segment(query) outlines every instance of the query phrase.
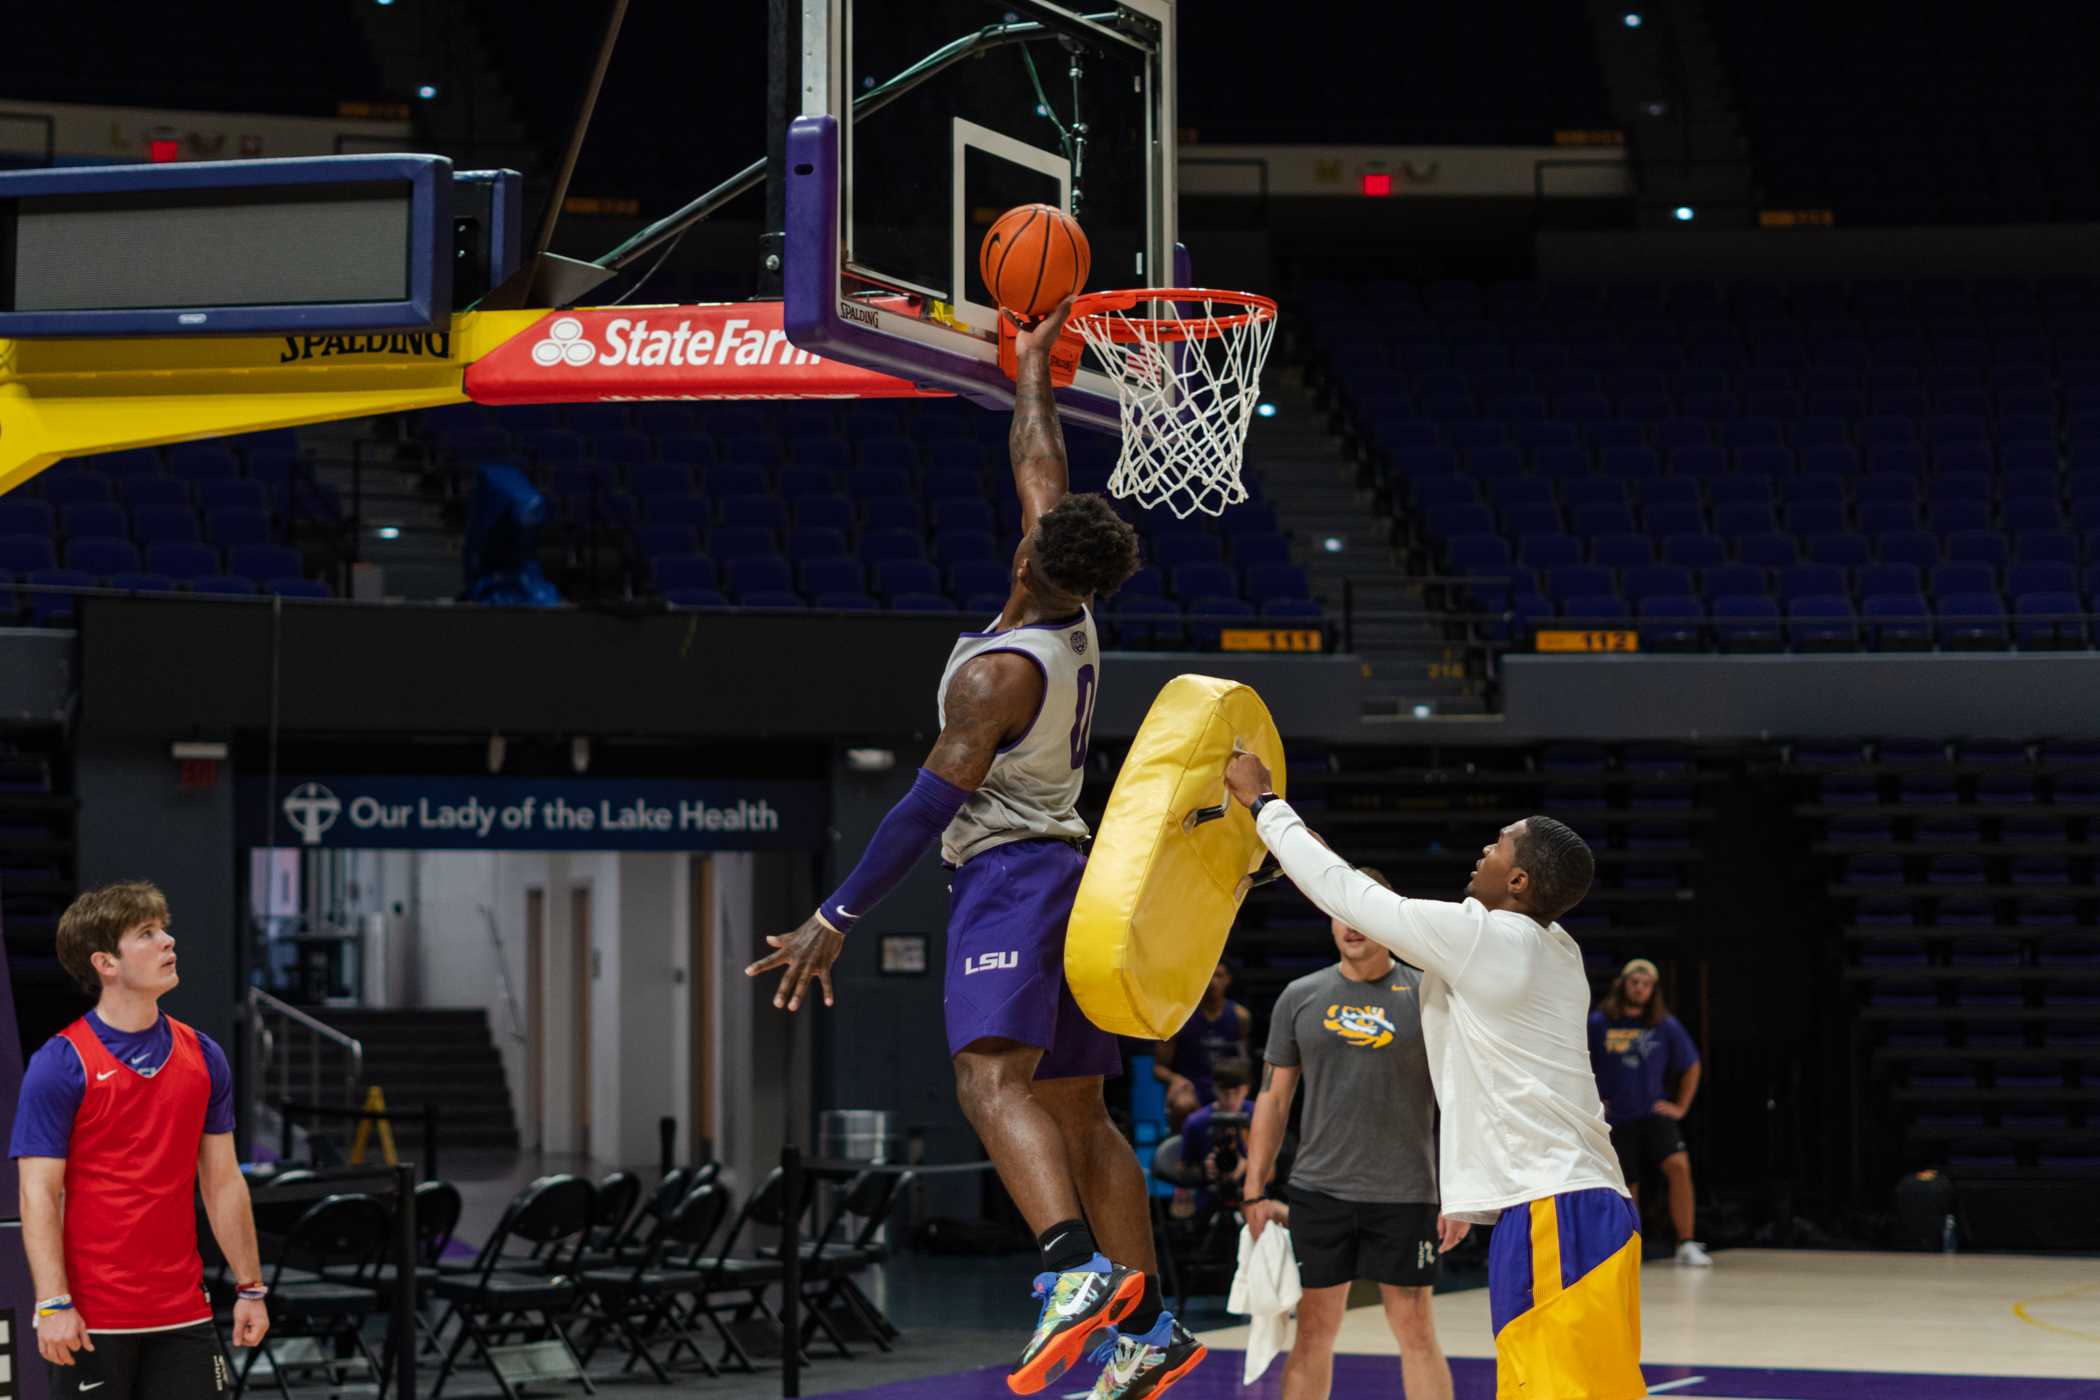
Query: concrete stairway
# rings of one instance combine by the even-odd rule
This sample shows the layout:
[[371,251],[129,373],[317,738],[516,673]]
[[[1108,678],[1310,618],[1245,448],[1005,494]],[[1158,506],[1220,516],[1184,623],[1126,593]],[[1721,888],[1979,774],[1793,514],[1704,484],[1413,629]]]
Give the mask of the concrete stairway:
[[1366,718],[1413,718],[1422,704],[1439,714],[1480,712],[1479,686],[1461,648],[1446,646],[1451,626],[1440,619],[1390,543],[1390,518],[1376,509],[1370,492],[1356,485],[1357,463],[1295,368],[1271,366],[1265,381],[1265,399],[1277,408],[1274,417],[1256,419],[1250,434],[1249,460],[1292,543],[1294,555],[1307,570],[1315,596],[1325,604],[1340,633],[1338,644],[1350,646],[1363,658],[1366,674]]

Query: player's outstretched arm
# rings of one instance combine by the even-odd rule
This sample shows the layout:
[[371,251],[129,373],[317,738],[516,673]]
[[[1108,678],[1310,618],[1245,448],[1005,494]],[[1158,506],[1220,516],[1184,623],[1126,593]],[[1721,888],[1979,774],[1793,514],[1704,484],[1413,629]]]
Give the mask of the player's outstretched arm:
[[1050,351],[1062,331],[1074,301],[1068,297],[1031,327],[1017,332],[1015,346],[1017,362],[1015,409],[1008,442],[1016,489],[1022,509],[1022,532],[1024,537],[1033,530],[1037,518],[1055,507],[1068,493],[1068,469],[1066,452],[1050,381]]
[[773,952],[747,966],[747,977],[784,968],[774,999],[775,1008],[798,1011],[812,978],[819,983],[826,1007],[835,1003],[830,971],[851,929],[912,870],[986,777],[1002,743],[1026,731],[1042,702],[1043,681],[1040,669],[1024,655],[1000,651],[976,658],[957,671],[944,698],[945,725],[909,793],[883,818],[855,870],[803,925],[789,934],[766,937]]
[[[1256,828],[1287,876],[1316,907],[1382,945],[1410,964],[1452,978],[1461,969],[1465,957],[1433,935],[1424,922],[1406,917],[1402,898],[1364,875],[1307,826],[1281,799],[1264,807]],[[1270,790],[1271,776],[1258,756],[1242,752],[1228,762],[1224,778],[1230,797],[1251,808],[1256,799]]]

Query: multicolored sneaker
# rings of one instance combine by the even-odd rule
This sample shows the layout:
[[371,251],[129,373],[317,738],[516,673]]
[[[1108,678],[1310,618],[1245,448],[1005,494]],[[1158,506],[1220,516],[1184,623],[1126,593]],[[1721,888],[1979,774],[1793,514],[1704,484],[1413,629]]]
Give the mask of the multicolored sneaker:
[[1090,1394],[1090,1400],[1155,1400],[1193,1370],[1207,1355],[1207,1349],[1168,1312],[1163,1311],[1151,1331],[1142,1335],[1121,1334]]
[[1036,1330],[1007,1378],[1010,1390],[1017,1395],[1032,1395],[1058,1379],[1087,1351],[1114,1339],[1113,1326],[1137,1306],[1144,1293],[1144,1274],[1115,1264],[1097,1252],[1085,1266],[1059,1273],[1041,1273],[1034,1280],[1033,1294],[1043,1301]]

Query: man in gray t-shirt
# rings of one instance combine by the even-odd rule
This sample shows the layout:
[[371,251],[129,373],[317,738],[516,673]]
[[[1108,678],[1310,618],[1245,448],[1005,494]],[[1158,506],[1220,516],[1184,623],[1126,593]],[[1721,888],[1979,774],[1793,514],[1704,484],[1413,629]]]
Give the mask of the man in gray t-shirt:
[[[1453,1381],[1436,1339],[1429,1301],[1440,1255],[1465,1236],[1465,1224],[1440,1220],[1435,1161],[1435,1103],[1419,1021],[1420,973],[1350,927],[1331,921],[1339,963],[1289,984],[1272,1013],[1260,1096],[1254,1105],[1245,1182],[1244,1219],[1256,1237],[1272,1222],[1289,1226],[1303,1286],[1296,1341],[1285,1366],[1283,1400],[1325,1400],[1331,1387],[1333,1350],[1351,1282],[1361,1278],[1379,1282],[1385,1314],[1400,1349],[1405,1394],[1412,1400],[1450,1400]],[[1268,1192],[1293,1097],[1303,1083],[1304,1097],[1298,1147],[1285,1203]]]

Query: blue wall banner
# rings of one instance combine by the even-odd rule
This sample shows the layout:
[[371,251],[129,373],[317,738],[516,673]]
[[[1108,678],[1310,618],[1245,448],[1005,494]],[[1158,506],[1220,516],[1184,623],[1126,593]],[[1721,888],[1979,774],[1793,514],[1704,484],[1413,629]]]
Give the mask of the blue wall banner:
[[436,776],[325,776],[280,775],[273,792],[266,781],[250,777],[240,783],[243,834],[271,830],[270,843],[286,847],[335,848],[511,850],[815,850],[823,846],[828,820],[828,791],[822,783],[756,780],[705,781]]

